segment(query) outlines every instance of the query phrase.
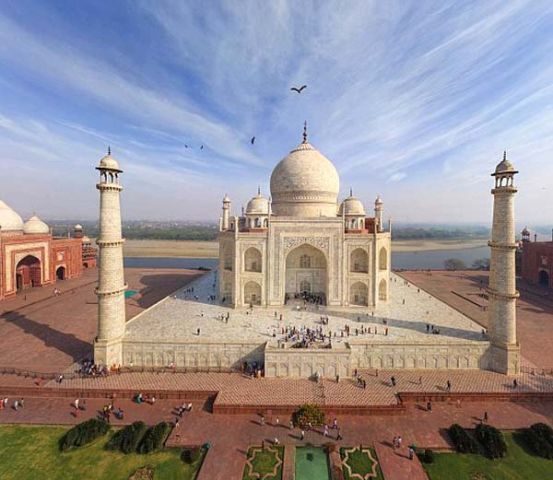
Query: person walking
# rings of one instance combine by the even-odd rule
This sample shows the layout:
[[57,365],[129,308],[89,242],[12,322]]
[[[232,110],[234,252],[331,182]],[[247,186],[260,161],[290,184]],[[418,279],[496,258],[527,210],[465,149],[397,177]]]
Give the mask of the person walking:
[[483,420],[486,424],[487,423],[489,418],[488,416],[488,412],[486,411],[485,410]]
[[338,426],[337,431],[336,441],[337,440],[342,440],[343,438],[341,434],[341,430]]
[[413,460],[414,456],[414,452],[415,453],[413,448],[411,447],[410,446],[408,451],[409,459],[409,460]]
[[305,432],[302,428],[301,433],[301,438],[299,438],[303,441],[305,437]]
[[293,420],[290,420],[289,423],[289,429],[292,430],[293,430],[294,426]]
[[179,428],[180,424],[179,426],[179,417],[177,417],[179,416],[175,417],[175,422],[174,420],[175,426],[175,428]]
[[394,388],[396,385],[396,380],[394,376],[392,376],[391,379],[391,383]]
[[428,401],[427,404],[427,411],[430,412],[432,411],[432,405],[431,401]]
[[447,391],[450,392],[451,392],[451,384],[450,380],[447,380],[446,387],[447,385]]

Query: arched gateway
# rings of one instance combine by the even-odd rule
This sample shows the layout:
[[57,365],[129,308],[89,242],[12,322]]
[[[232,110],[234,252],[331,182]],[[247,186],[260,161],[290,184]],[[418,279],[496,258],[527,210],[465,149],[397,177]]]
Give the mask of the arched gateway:
[[326,300],[328,278],[326,257],[322,251],[308,244],[303,244],[289,252],[286,258],[286,268],[285,299],[304,298],[325,304]]
[[17,290],[20,290],[31,287],[41,286],[42,284],[41,262],[38,258],[32,255],[28,255],[19,261],[16,267],[16,282]]

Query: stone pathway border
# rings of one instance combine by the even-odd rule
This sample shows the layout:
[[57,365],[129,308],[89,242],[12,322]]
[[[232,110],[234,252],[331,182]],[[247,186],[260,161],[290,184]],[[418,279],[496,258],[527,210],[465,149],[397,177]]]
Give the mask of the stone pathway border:
[[258,452],[262,452],[263,451],[262,447],[250,447],[250,453],[247,458],[246,463],[247,468],[248,466],[248,475],[251,477],[255,477],[261,480],[272,477],[274,477],[277,473],[279,466],[283,464],[283,460],[281,459],[277,448],[275,447],[267,446],[264,450],[274,453],[275,457],[277,461],[273,470],[273,471],[266,474],[262,476],[258,473],[254,471],[254,468],[252,462]]
[[[343,447],[345,454],[342,464],[347,470],[348,474],[351,479],[368,480],[371,478],[377,478],[377,469],[378,461],[373,457],[370,449],[366,447],[366,448],[357,447],[347,448]],[[366,453],[369,459],[372,463],[372,471],[363,476],[360,474],[352,472],[351,467],[348,462],[349,458],[349,454],[357,450],[359,450],[363,453]]]

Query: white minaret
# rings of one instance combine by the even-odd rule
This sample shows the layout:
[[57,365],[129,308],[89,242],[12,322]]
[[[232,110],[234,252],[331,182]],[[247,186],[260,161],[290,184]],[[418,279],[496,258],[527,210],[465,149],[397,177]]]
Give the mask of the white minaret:
[[488,243],[491,248],[490,273],[488,292],[489,297],[488,318],[489,335],[492,345],[491,369],[506,374],[518,374],[520,366],[520,351],[516,336],[516,300],[520,294],[516,291],[515,270],[515,253],[517,246],[515,239],[514,198],[517,190],[514,184],[514,175],[518,173],[513,166],[507,159],[505,152],[503,159],[497,166],[493,175],[495,179],[495,188],[490,191],[494,195],[493,212],[492,237]]
[[120,194],[122,187],[119,182],[119,175],[122,171],[108,148],[108,154],[101,159],[97,169],[100,173],[100,180],[96,187],[100,192],[100,222],[99,235],[96,242],[99,247],[99,275],[96,293],[98,297],[98,333],[94,345],[94,360],[96,364],[110,366],[122,363],[122,340],[125,330],[125,291],[127,287],[124,280],[123,257],[123,240],[121,230]]
[[223,211],[222,215],[221,230],[224,231],[228,230],[229,228],[230,211],[231,201],[227,194],[225,194],[223,201],[223,205],[222,209]]
[[375,208],[374,208],[376,224],[376,231],[379,233],[383,231],[383,218],[382,213],[383,207],[383,202],[379,194],[377,197],[375,201]]

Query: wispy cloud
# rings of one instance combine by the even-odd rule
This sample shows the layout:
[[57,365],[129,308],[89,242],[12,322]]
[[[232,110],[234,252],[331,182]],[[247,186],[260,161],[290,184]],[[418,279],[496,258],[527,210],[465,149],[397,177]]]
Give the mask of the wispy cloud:
[[[67,174],[75,185],[83,186],[82,168],[95,162],[107,143],[114,145],[127,171],[126,208],[131,217],[144,216],[144,202],[134,192],[149,188],[147,212],[167,218],[216,218],[221,194],[229,192],[239,207],[258,184],[267,185],[272,166],[300,139],[302,120],[308,119],[311,141],[338,166],[344,188],[352,185],[368,206],[378,191],[384,196],[386,209],[398,220],[487,220],[489,216],[489,175],[505,147],[520,170],[519,217],[548,222],[553,217],[553,192],[541,190],[542,179],[553,176],[553,65],[553,5],[543,1],[435,2],[363,1],[323,3],[314,1],[235,2],[229,1],[201,3],[164,0],[153,2],[119,2],[109,7],[86,2],[62,9],[31,2],[17,9],[9,4],[0,17],[0,148],[8,166],[16,162],[48,177],[68,160],[79,166]],[[95,197],[73,192],[83,199],[83,214],[95,215]],[[308,84],[301,96],[288,91],[293,84]],[[550,207],[535,209],[536,201]],[[255,147],[248,143],[255,134]]]

